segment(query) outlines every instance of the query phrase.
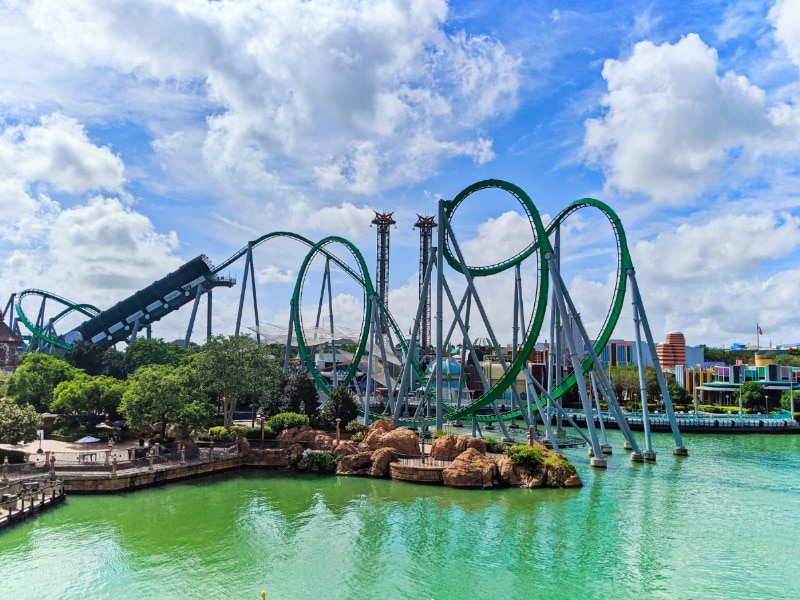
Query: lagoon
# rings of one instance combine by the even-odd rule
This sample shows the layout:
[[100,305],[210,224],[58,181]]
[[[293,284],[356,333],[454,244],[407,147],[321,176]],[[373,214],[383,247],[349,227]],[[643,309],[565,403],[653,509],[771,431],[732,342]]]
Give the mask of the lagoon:
[[229,598],[258,600],[263,589],[269,599],[412,599],[429,600],[564,598],[798,598],[800,590],[796,569],[800,546],[800,436],[738,435],[684,435],[689,458],[673,457],[671,435],[654,434],[657,464],[631,464],[617,431],[608,431],[615,452],[606,471],[590,469],[585,448],[564,450],[579,472],[585,487],[575,490],[534,490],[466,491],[372,479],[287,475],[255,470],[112,496],[70,496],[65,504],[0,533],[0,598],[11,600],[50,598],[136,599]]

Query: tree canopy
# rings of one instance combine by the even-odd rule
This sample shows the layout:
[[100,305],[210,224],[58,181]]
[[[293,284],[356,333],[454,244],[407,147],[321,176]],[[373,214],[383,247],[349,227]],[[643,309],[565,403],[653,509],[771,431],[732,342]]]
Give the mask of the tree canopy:
[[112,417],[117,417],[122,396],[126,388],[126,382],[110,377],[101,375],[91,376],[84,373],[78,373],[73,379],[61,382],[56,387],[53,393],[53,399],[49,406],[51,411],[61,413],[107,414]]
[[238,404],[255,403],[262,404],[265,399],[279,395],[282,390],[284,375],[280,364],[267,348],[248,336],[239,335],[230,337],[218,336],[209,338],[195,361],[198,376],[204,390],[215,398],[221,405],[225,427],[230,427],[233,423],[233,415]]
[[27,443],[36,439],[36,426],[39,419],[39,415],[33,406],[26,404],[21,406],[11,398],[0,398],[0,443],[4,443],[15,444],[21,442]]
[[340,384],[332,393],[328,401],[325,405],[322,411],[321,416],[328,424],[334,424],[337,418],[341,419],[341,423],[345,425],[358,417],[358,407],[353,392],[348,388]]
[[8,380],[8,394],[22,404],[27,403],[32,405],[39,412],[44,412],[53,400],[53,392],[59,383],[73,379],[80,371],[65,361],[52,355],[35,353],[23,356],[21,364]]

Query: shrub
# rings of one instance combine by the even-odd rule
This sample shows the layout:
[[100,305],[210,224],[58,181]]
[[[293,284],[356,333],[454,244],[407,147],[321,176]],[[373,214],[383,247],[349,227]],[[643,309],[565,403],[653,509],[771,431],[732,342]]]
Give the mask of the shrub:
[[487,452],[498,453],[503,452],[504,447],[502,443],[498,442],[497,440],[492,437],[486,437],[484,441],[485,441]]
[[201,437],[201,439],[214,442],[230,442],[235,440],[236,438],[229,429],[223,426],[216,426],[210,428],[206,434]]
[[307,457],[307,470],[314,472],[318,472],[322,474],[332,474],[336,472],[336,468],[341,457],[338,457],[327,451],[321,452],[312,452]]
[[280,433],[282,430],[298,427],[309,424],[309,416],[295,413],[280,413],[268,419],[267,426],[276,433]]
[[246,437],[247,434],[250,428],[245,426],[232,426],[229,430],[230,434],[233,436],[234,440],[242,437]]
[[574,466],[567,460],[562,456],[554,452],[545,459],[544,464],[547,467],[556,466],[564,468],[568,470],[571,475],[577,475],[577,472]]
[[525,469],[533,473],[540,473],[545,463],[545,450],[539,445],[529,446],[520,444],[509,447],[504,450],[512,461],[514,465]]
[[351,441],[355,443],[359,443],[363,441],[365,437],[365,436],[364,432],[360,432],[353,434],[350,439]]
[[354,419],[347,423],[344,429],[348,432],[355,434],[360,433],[364,433],[368,428],[368,426],[358,419]]
[[445,431],[440,429],[438,429],[433,433],[433,437],[437,439],[445,436],[446,435],[447,435]]

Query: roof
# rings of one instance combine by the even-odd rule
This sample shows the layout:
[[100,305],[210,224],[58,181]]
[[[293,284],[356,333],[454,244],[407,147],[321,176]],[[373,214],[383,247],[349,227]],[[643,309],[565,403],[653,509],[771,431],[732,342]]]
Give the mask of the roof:
[[12,343],[18,345],[24,343],[24,340],[18,335],[5,323],[1,312],[0,314],[0,343]]

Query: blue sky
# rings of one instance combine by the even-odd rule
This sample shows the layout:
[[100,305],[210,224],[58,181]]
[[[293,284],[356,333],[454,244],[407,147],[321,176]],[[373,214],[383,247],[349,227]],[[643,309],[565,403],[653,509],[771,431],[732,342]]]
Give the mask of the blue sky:
[[[250,240],[270,231],[291,230],[314,240],[338,234],[356,243],[375,270],[374,210],[393,211],[398,224],[391,234],[390,308],[406,328],[416,305],[418,246],[416,214],[435,214],[437,198],[451,198],[471,183],[491,177],[520,185],[533,199],[546,222],[574,199],[592,196],[614,207],[625,227],[645,305],[656,340],[678,329],[690,344],[754,343],[756,322],[763,328],[762,344],[800,342],[798,247],[800,232],[798,209],[800,129],[800,5],[796,2],[511,2],[419,0],[347,1],[122,1],[111,3],[11,0],[0,7],[0,189],[0,296],[34,287],[105,308],[203,252],[218,264]],[[590,329],[596,331],[610,302],[616,261],[609,228],[597,215],[578,213],[564,229],[564,278]],[[460,215],[461,239],[475,261],[493,262],[526,245],[530,236],[512,201],[496,196],[477,197]],[[257,253],[261,321],[286,323],[289,297],[306,249],[285,240],[264,245]],[[509,341],[508,276],[482,290],[501,341]],[[215,330],[231,334],[239,291],[215,295]],[[357,312],[357,291],[337,277],[336,301],[344,322]],[[179,336],[189,318],[183,310],[154,333],[168,339]],[[618,326],[617,337],[632,336],[628,315]],[[230,271],[241,279],[241,264]]]

